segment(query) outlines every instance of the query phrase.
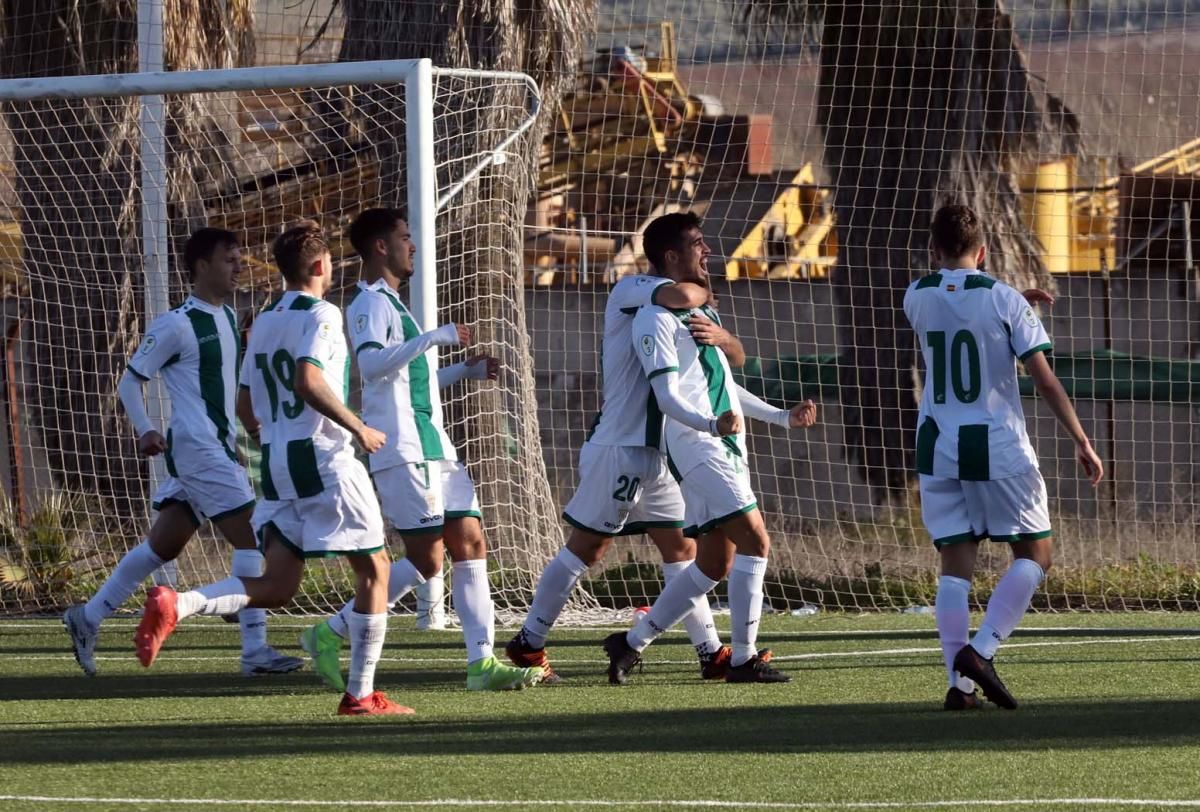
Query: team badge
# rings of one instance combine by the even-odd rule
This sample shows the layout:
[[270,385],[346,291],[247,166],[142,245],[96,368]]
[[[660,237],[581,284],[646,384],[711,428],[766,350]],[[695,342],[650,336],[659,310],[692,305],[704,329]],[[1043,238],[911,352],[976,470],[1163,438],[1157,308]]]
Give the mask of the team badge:
[[357,316],[356,323],[356,329],[357,333],[362,333],[365,329],[367,325],[367,316],[364,314]]
[[327,322],[322,322],[318,330],[318,336],[322,339],[327,340],[330,338],[331,330],[331,325]]
[[147,355],[152,351],[156,345],[156,338],[151,335],[145,338],[140,353],[142,355]]
[[653,354],[655,346],[655,340],[653,336],[649,335],[643,335],[640,342],[642,351],[645,355],[650,356]]
[[1027,307],[1025,308],[1023,316],[1026,323],[1031,327],[1037,328],[1038,320],[1031,308]]

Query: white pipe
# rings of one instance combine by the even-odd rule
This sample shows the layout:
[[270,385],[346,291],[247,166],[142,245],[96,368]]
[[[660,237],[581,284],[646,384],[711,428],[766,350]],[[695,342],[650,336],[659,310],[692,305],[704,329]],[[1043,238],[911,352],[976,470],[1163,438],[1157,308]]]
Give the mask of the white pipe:
[[[438,327],[436,287],[437,278],[436,235],[436,169],[434,143],[433,72],[430,60],[421,59],[406,78],[406,130],[407,152],[406,159],[409,227],[416,246],[414,274],[410,282],[410,294],[412,309],[423,332]],[[431,375],[437,370],[437,349],[433,348],[426,353]]]

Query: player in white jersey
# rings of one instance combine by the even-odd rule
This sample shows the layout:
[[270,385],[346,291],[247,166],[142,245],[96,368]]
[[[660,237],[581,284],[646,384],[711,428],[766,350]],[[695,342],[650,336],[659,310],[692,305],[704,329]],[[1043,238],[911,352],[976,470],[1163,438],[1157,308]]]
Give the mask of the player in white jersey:
[[[202,228],[185,243],[183,260],[194,288],[183,305],[153,320],[119,383],[118,394],[137,435],[139,454],[149,457],[164,453],[168,475],[151,501],[158,514],[146,538],[124,556],[91,601],[68,609],[63,618],[78,663],[89,677],[96,673],[94,650],[102,622],[126,602],[146,577],[167,562],[176,559],[204,521],[211,521],[233,548],[232,572],[244,575],[260,575],[263,559],[256,546],[250,520],[256,497],[236,451],[235,407],[240,339],[235,313],[223,302],[235,291],[242,263],[236,234],[222,229]],[[282,655],[267,645],[265,611],[248,608],[238,614],[242,643],[241,670],[246,675],[292,672],[303,665],[302,659]],[[165,439],[147,413],[141,386],[160,374],[172,401],[172,415]]]
[[[762,603],[769,540],[749,479],[747,454],[742,434],[742,415],[786,427],[808,427],[816,420],[816,405],[810,400],[787,410],[773,408],[736,384],[722,348],[697,342],[688,327],[697,310],[672,311],[656,304],[640,309],[633,321],[631,337],[659,407],[666,416],[665,443],[669,470],[680,483],[685,504],[686,535],[698,538],[696,560],[666,586],[651,608],[628,633],[617,632],[606,639],[603,646],[610,659],[609,681],[621,685],[649,643],[677,622],[722,579],[729,575],[732,654],[725,678],[727,682],[786,682],[789,678],[768,665],[768,658],[755,648]],[[699,219],[689,213],[668,215],[652,225],[655,245],[645,248],[661,257],[662,267],[675,279],[707,284],[707,258],[711,252],[704,240]],[[698,311],[719,324],[717,312],[705,306]]]
[[254,324],[244,360],[237,412],[250,433],[260,440],[263,500],[255,511],[254,522],[266,554],[266,573],[260,578],[230,578],[181,595],[164,586],[150,591],[135,640],[142,665],[150,666],[179,619],[195,614],[219,615],[248,606],[275,608],[289,602],[299,586],[306,559],[346,555],[357,579],[356,594],[349,620],[351,643],[349,679],[337,711],[339,715],[372,715],[413,713],[374,689],[374,672],[386,634],[388,559],[379,505],[366,470],[355,456],[353,439],[370,455],[382,449],[387,436],[363,423],[345,404],[349,360],[340,310],[323,299],[332,284],[332,262],[327,243],[318,225],[309,221],[284,232],[274,243],[274,255],[288,289],[262,312]]
[[[398,285],[412,276],[414,248],[406,221],[398,210],[380,208],[363,211],[350,226],[348,237],[362,259],[362,281],[347,311],[351,343],[363,381],[363,419],[388,434],[388,442],[370,458],[371,471],[387,519],[404,539],[406,557],[392,564],[387,601],[389,607],[409,591],[432,578],[440,578],[446,550],[452,558],[452,592],[467,648],[467,690],[509,690],[536,685],[543,677],[541,668],[514,668],[499,662],[493,654],[494,616],[480,508],[472,481],[443,428],[439,389],[465,378],[496,378],[499,362],[484,355],[438,370],[434,381],[425,353],[433,347],[467,345],[473,335],[468,327],[448,323],[426,333],[398,296]],[[342,681],[338,656],[350,606],[303,633],[300,642],[313,659],[314,669],[334,688]]]
[[[683,534],[684,505],[682,496],[661,452],[663,418],[630,338],[633,318],[641,308],[654,304],[682,310],[707,303],[709,290],[693,282],[680,283],[665,273],[661,275],[629,275],[618,281],[611,291],[605,306],[601,352],[602,376],[602,404],[579,455],[579,485],[563,512],[563,519],[573,527],[565,546],[547,566],[539,579],[530,611],[520,632],[506,645],[506,653],[514,664],[543,667],[549,674],[547,682],[560,679],[551,670],[544,646],[579,579],[607,553],[614,536],[647,534],[661,553],[663,581],[670,581],[695,559],[695,543]],[[699,658],[703,679],[723,679],[732,650],[720,642],[707,598],[698,598],[683,622]],[[698,341],[719,346],[740,366],[745,356],[739,341],[714,322],[699,316],[689,325]],[[656,225],[649,226],[644,243],[653,268],[662,268],[662,258],[655,253]]]
[[[1076,444],[1076,458],[1094,487],[1103,476],[1103,467],[1045,356],[1052,346],[1039,318],[1018,291],[979,272],[986,251],[978,215],[964,205],[939,208],[931,225],[930,252],[937,271],[911,284],[904,297],[904,311],[919,340],[926,369],[918,420],[916,456],[924,522],[941,556],[941,572],[936,600],[936,620],[949,681],[944,707],[949,711],[977,708],[976,683],[989,700],[1013,710],[1017,703],[995,672],[992,659],[999,646],[1014,631],[1051,564],[1052,533],[1045,486],[1027,434],[1014,361],[1022,360],[1037,390]],[[1015,560],[994,589],[981,626],[969,643],[968,596],[980,539],[1009,543]]]

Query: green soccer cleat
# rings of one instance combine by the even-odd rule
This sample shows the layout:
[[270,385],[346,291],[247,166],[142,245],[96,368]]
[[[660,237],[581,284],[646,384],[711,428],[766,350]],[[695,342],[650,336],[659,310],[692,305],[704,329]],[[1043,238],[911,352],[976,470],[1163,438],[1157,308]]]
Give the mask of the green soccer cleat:
[[494,657],[488,657],[468,665],[467,691],[494,691],[517,690],[536,685],[544,679],[544,670],[540,667],[519,668],[502,664]]
[[331,630],[327,620],[305,629],[300,636],[300,646],[311,657],[313,670],[317,673],[325,684],[339,692],[346,692],[345,683],[342,675],[339,656],[343,640]]

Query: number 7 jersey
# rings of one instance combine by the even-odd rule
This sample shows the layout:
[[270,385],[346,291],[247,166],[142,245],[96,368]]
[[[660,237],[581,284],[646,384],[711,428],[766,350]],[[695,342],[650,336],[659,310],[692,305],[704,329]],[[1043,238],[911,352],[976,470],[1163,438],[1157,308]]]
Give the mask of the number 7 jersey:
[[924,385],[918,420],[916,466],[918,473],[951,479],[972,480],[1004,479],[1038,467],[1037,458],[1028,438],[1014,362],[1051,349],[1049,338],[1038,317],[1016,289],[974,270],[942,270],[911,283],[904,298],[904,311],[919,340],[925,364]]
[[338,477],[340,468],[347,464],[357,465],[350,433],[306,404],[293,390],[299,364],[312,364],[321,369],[326,385],[344,403],[347,397],[349,365],[341,311],[334,305],[302,293],[287,291],[259,314],[252,327],[241,372],[241,384],[249,388],[254,412],[261,425],[262,468],[261,482],[264,497],[269,500],[287,500],[317,496]]

